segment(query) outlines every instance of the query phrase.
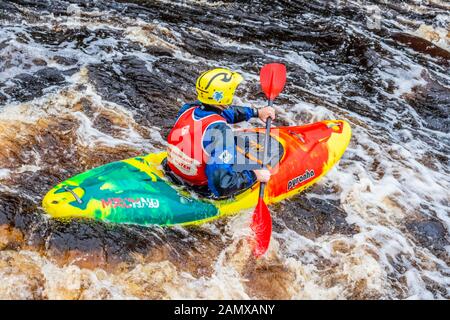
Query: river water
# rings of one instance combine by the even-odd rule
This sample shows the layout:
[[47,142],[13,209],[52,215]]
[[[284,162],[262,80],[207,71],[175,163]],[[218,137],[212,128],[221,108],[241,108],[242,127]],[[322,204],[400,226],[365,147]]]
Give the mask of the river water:
[[[0,0],[0,299],[166,299],[181,298],[224,299],[448,299],[450,295],[450,192],[450,50],[450,2],[437,0],[421,1],[180,1]],[[265,105],[258,81],[259,68],[272,60],[287,64],[288,83],[275,105],[279,116],[274,125],[297,125],[328,119],[346,119],[354,129],[351,143],[339,164],[316,186],[296,197],[271,208],[275,230],[267,256],[255,262],[247,242],[251,214],[246,212],[195,228],[169,228],[116,225],[84,220],[56,221],[45,215],[39,203],[47,190],[64,179],[102,164],[164,149],[166,136],[182,103],[195,100],[194,80],[205,69],[222,66],[241,72],[246,80],[239,88],[237,103]],[[257,119],[249,125],[263,126]]]

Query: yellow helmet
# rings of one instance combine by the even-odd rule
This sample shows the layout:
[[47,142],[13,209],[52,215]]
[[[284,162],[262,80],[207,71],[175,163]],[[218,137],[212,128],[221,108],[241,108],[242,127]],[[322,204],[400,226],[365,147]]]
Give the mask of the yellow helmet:
[[201,74],[196,83],[196,90],[198,94],[198,100],[205,104],[222,105],[227,105],[231,104],[233,99],[236,88],[242,82],[243,78],[239,73],[230,71],[230,70],[223,68],[212,69]]

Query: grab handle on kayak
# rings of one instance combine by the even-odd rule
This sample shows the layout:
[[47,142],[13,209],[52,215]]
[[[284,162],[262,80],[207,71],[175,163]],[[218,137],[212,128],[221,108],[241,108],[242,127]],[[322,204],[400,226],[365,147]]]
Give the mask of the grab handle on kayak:
[[[327,127],[330,129],[335,133],[342,133],[343,127],[343,122],[341,121],[338,122],[337,123],[335,122],[329,123],[328,122]],[[337,127],[338,127],[338,130],[334,129]]]
[[303,143],[305,143],[305,139],[299,134],[291,130],[288,131],[288,132],[296,137]]
[[342,125],[338,123],[328,123],[327,126],[328,128],[332,128],[338,126],[339,127]]
[[75,199],[79,204],[82,204],[83,202],[74,191],[70,189],[66,186],[63,186],[63,189],[67,192],[71,193]]

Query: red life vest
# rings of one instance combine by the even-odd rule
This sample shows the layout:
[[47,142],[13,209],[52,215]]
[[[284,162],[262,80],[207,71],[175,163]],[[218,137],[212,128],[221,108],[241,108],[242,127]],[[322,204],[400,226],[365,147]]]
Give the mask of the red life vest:
[[190,184],[198,186],[207,185],[207,177],[205,173],[206,164],[209,158],[209,156],[203,148],[203,140],[205,132],[209,125],[219,122],[226,122],[223,117],[217,114],[213,114],[197,120],[194,117],[194,112],[197,107],[193,106],[181,114],[168,136],[168,147],[167,151],[168,155],[167,159],[169,168],[177,175]]

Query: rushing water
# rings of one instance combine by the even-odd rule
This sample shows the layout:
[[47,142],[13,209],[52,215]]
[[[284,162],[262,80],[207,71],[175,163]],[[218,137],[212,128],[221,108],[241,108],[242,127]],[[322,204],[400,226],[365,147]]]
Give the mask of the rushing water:
[[[157,298],[370,299],[415,298],[446,299],[450,297],[450,242],[449,238],[450,166],[450,4],[446,1],[282,1],[182,1],[0,0],[0,298],[71,299]],[[195,99],[194,82],[199,73],[211,67],[225,66],[241,72],[246,80],[238,89],[238,102],[265,105],[258,83],[259,67],[274,60],[287,64],[289,82],[275,105],[279,115],[274,125],[296,125],[327,119],[346,119],[354,129],[351,143],[340,163],[320,183],[303,194],[271,208],[275,229],[267,256],[255,262],[245,239],[249,235],[250,213],[243,213],[195,228],[169,228],[114,225],[86,220],[58,221],[46,217],[39,205],[43,195],[54,185],[70,176],[109,162],[164,149],[164,140],[182,103]],[[256,119],[251,125],[262,125]]]

